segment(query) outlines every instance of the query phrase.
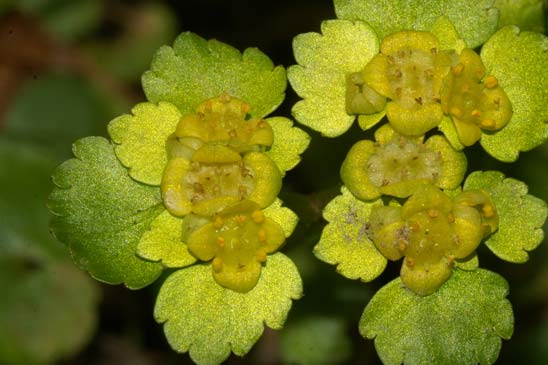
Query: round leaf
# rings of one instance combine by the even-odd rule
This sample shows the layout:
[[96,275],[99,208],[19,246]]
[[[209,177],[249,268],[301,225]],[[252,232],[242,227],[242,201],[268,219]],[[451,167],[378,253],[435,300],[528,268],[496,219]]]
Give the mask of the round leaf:
[[132,109],[133,115],[123,115],[111,121],[108,126],[109,134],[116,145],[115,150],[116,155],[123,165],[129,169],[130,176],[136,180],[144,183],[159,186],[161,182],[163,171],[167,163],[166,141],[175,130],[181,116],[177,108],[168,103],[161,103],[157,105],[150,103],[140,103]]
[[356,116],[347,114],[345,102],[346,98],[346,74],[361,71],[364,67],[379,50],[379,43],[373,30],[364,23],[338,20],[329,20],[322,23],[322,34],[314,33],[299,34],[293,41],[293,48],[298,65],[291,66],[288,70],[288,79],[298,95],[304,99],[295,104],[292,111],[296,119],[301,123],[330,137],[334,137],[340,135],[349,129]]
[[262,117],[270,113],[283,101],[286,84],[285,71],[281,66],[274,67],[273,63],[266,55],[256,48],[248,48],[242,54],[234,48],[216,40],[207,41],[195,34],[188,32],[184,32],[176,39],[173,47],[164,46],[159,49],[152,62],[151,70],[145,72],[142,78],[143,89],[148,99],[153,102],[166,101],[176,105],[183,114],[192,113],[197,106],[204,100],[219,96],[224,92],[243,100],[251,106],[249,114],[253,117]]
[[357,199],[343,186],[341,195],[334,198],[324,209],[323,216],[329,223],[324,228],[319,242],[314,248],[314,254],[321,260],[333,265],[337,265],[337,271],[344,276],[351,279],[359,278],[363,281],[368,282],[379,276],[385,269],[387,262],[386,258],[378,251],[368,236],[369,226],[369,215],[373,206],[382,205],[382,201],[378,200],[367,203]]
[[271,125],[274,135],[274,142],[271,147],[272,148],[265,153],[276,163],[282,175],[287,171],[295,167],[301,160],[300,156],[306,149],[310,142],[310,138],[308,134],[299,128],[293,126],[293,122],[289,119],[282,117],[272,117],[265,120]]
[[77,265],[86,270],[98,280],[111,284],[123,283],[130,288],[141,288],[153,282],[159,275],[162,269],[160,265],[144,261],[135,255],[137,243],[152,221],[162,210],[158,189],[140,184],[130,178],[127,171],[116,158],[113,147],[106,139],[99,137],[89,137],[77,141],[72,148],[76,158],[65,162],[56,169],[53,178],[56,187],[50,196],[48,206],[53,214],[52,229],[58,239],[67,244]]
[[491,364],[497,359],[501,346],[501,338],[509,339],[513,331],[513,315],[510,302],[505,298],[508,293],[508,284],[502,277],[486,270],[462,271],[457,269],[446,283],[436,292],[428,296],[421,297],[404,288],[399,278],[391,282],[378,291],[367,306],[360,321],[360,333],[365,337],[375,340],[375,347],[383,363],[387,365],[411,364]]
[[516,263],[522,263],[527,261],[529,257],[528,252],[536,248],[542,241],[544,237],[543,226],[546,219],[548,210],[545,202],[527,193],[527,186],[520,181],[505,177],[502,173],[495,171],[475,172],[469,175],[464,185],[464,190],[475,189],[482,189],[488,192],[494,204],[499,216],[498,230],[489,237],[485,243],[493,253],[503,260]]
[[167,279],[160,290],[155,308],[155,317],[157,321],[164,324],[164,331],[169,342],[173,349],[179,352],[189,352],[192,359],[199,364],[215,364],[223,362],[229,355],[231,351],[240,356],[246,354],[262,334],[265,324],[274,329],[280,329],[285,321],[293,299],[298,299],[302,294],[302,283],[294,263],[280,252],[269,257],[256,286],[248,293],[239,293],[223,287],[216,283],[213,278],[211,265],[197,265],[177,271]]
[[493,134],[483,134],[481,144],[486,151],[494,157],[502,161],[511,162],[517,160],[520,151],[527,151],[545,142],[548,137],[548,109],[546,105],[548,98],[548,79],[545,75],[548,68],[548,38],[541,34],[529,32],[520,32],[517,27],[509,26],[498,31],[482,48],[481,57],[488,75],[494,75],[512,103],[513,114],[509,123],[501,130]]
[[484,43],[497,28],[498,16],[498,10],[492,6],[494,0],[481,0],[477,1],[461,0],[439,0],[435,1],[425,0],[366,1],[360,0],[334,0],[335,9],[338,18],[349,20],[361,20],[370,24],[375,30],[381,39],[392,33],[403,30],[430,30],[439,16],[446,16],[454,25],[461,38],[463,38],[469,47],[474,48]]

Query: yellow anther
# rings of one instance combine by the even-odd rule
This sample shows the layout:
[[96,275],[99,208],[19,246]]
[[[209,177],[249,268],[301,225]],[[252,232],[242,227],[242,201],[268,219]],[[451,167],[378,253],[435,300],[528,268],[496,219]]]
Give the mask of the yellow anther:
[[248,104],[244,103],[242,103],[241,106],[241,111],[243,115],[247,114],[250,110],[250,106]]
[[421,228],[419,223],[418,222],[414,222],[410,224],[410,228],[411,230],[416,232],[417,231]]
[[482,207],[483,214],[486,218],[490,218],[494,217],[495,213],[492,205],[487,204]]
[[246,216],[242,215],[237,215],[234,217],[234,221],[240,226],[243,226],[246,220]]
[[247,193],[247,188],[244,186],[239,186],[239,194],[241,199],[242,197],[242,199],[246,197]]
[[225,238],[221,236],[218,236],[217,238],[217,242],[218,244],[221,248],[225,246]]
[[457,258],[453,255],[449,255],[448,258],[448,259],[447,263],[449,267],[452,267],[453,266],[456,259]]
[[447,216],[447,220],[451,223],[455,222],[455,219],[453,214],[449,213]]
[[222,218],[218,215],[217,215],[214,220],[213,224],[216,229],[220,229],[223,225],[224,223]]
[[439,211],[435,209],[430,209],[428,212],[429,217],[431,218],[435,218],[439,216]]
[[252,218],[255,223],[263,223],[265,219],[263,212],[259,210],[255,210],[251,215]]
[[405,260],[405,264],[409,267],[413,267],[415,264],[414,259],[410,257],[406,257]]
[[208,100],[206,101],[204,106],[206,111],[211,112],[213,107],[213,102],[210,100]]
[[496,77],[494,76],[487,76],[484,81],[484,84],[488,89],[492,89],[498,86],[498,81]]
[[453,75],[457,76],[461,75],[464,69],[464,64],[460,63],[456,65],[452,70]]
[[457,107],[454,106],[450,108],[450,113],[457,118],[461,118],[463,113],[461,109]]
[[262,128],[260,129],[266,128],[267,125],[266,121],[262,120],[258,123],[257,127],[258,125],[258,128]]
[[479,110],[475,109],[473,111],[472,109],[471,116],[477,118],[481,116],[481,112]]
[[196,183],[193,184],[194,191],[199,194],[203,194],[204,192],[204,188],[201,184],[196,182]]
[[258,262],[266,262],[267,260],[267,256],[265,252],[263,251],[258,251],[255,257]]
[[223,265],[222,259],[219,257],[215,257],[212,262],[212,266],[214,271],[218,273],[219,273],[222,271]]
[[266,240],[266,231],[264,229],[260,229],[258,232],[258,238],[260,242],[265,242]]
[[398,242],[398,247],[399,251],[403,252],[406,249],[408,244],[407,241],[406,241],[402,239],[401,238]]
[[226,103],[230,102],[231,98],[229,94],[225,92],[219,96],[219,100],[224,103]]
[[237,133],[235,129],[231,129],[228,133],[228,134],[231,138],[235,138],[237,137]]
[[482,127],[487,128],[494,128],[496,126],[496,122],[492,119],[485,119],[480,122],[480,123]]

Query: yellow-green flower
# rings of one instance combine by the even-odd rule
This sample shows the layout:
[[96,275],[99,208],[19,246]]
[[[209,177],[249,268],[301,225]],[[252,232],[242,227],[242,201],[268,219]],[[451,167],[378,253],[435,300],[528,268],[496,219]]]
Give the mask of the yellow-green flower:
[[345,185],[358,199],[367,200],[377,199],[383,194],[403,198],[409,196],[420,186],[424,184],[432,184],[443,189],[454,189],[458,187],[463,179],[467,164],[465,155],[461,152],[456,150],[441,136],[433,136],[424,141],[424,137],[406,137],[396,133],[390,126],[386,125],[375,131],[376,142],[365,140],[356,143],[349,151],[341,167],[341,177]]
[[[149,101],[135,106],[130,114],[122,115],[109,123],[108,130],[112,141],[99,137],[87,137],[74,144],[75,158],[64,163],[56,170],[54,177],[56,187],[51,196],[49,206],[55,216],[52,229],[60,239],[67,243],[76,262],[99,280],[113,284],[123,283],[131,288],[141,288],[156,280],[164,268],[176,268],[159,291],[156,319],[165,324],[166,335],[176,350],[186,352],[199,363],[221,363],[232,351],[240,355],[246,353],[260,336],[264,323],[277,329],[283,324],[292,299],[298,299],[302,292],[302,281],[292,261],[276,251],[296,227],[297,216],[277,199],[283,174],[295,166],[309,143],[309,136],[284,117],[265,118],[283,101],[286,84],[284,68],[273,65],[269,58],[253,47],[242,52],[218,41],[207,41],[191,33],[183,33],[172,47],[161,47],[143,78],[144,91]],[[217,337],[226,327],[225,320],[242,325],[235,333]]]
[[464,259],[472,254],[483,238],[497,229],[498,221],[496,210],[488,194],[481,190],[467,191],[452,199],[444,193],[431,185],[423,185],[401,206],[377,206],[372,209],[370,219],[373,242],[379,251],[390,260],[398,260],[405,256],[400,275],[403,283],[411,290],[420,295],[428,295],[434,292],[448,279],[451,274],[456,259]]
[[[252,289],[256,284],[260,276],[262,265],[267,259],[267,255],[276,251],[285,241],[284,231],[278,223],[266,216],[260,209],[259,205],[249,200],[245,200],[222,210],[209,222],[197,227],[193,224],[186,222],[185,226],[192,226],[191,230],[184,231],[184,239],[188,244],[189,251],[202,261],[212,261],[212,269],[215,280],[221,285],[236,291],[245,293]],[[195,220],[195,217],[189,216],[188,220]]]

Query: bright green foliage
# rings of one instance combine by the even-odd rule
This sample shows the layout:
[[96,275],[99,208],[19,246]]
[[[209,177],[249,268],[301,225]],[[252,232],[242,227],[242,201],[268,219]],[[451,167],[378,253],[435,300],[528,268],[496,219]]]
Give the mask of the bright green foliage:
[[548,137],[548,127],[545,122],[548,118],[548,110],[545,105],[548,98],[548,79],[545,74],[548,67],[548,40],[544,35],[530,32],[520,32],[518,28],[509,26],[499,30],[483,47],[481,53],[482,60],[485,65],[487,74],[494,75],[508,96],[512,105],[513,115],[507,126],[497,133],[483,135],[481,143],[485,150],[494,157],[502,161],[511,162],[517,159],[520,151],[527,151],[543,143]]
[[165,267],[172,268],[178,268],[187,266],[196,262],[196,258],[189,253],[187,246],[182,240],[182,219],[171,215],[168,211],[163,211],[151,224],[149,230],[144,233],[139,242],[137,248],[137,254],[143,258],[155,262],[161,262]]
[[283,177],[286,171],[290,170],[296,166],[300,161],[300,154],[305,151],[310,142],[310,138],[308,134],[299,128],[293,126],[293,123],[290,119],[282,117],[272,117],[265,120],[271,126],[274,136],[275,143],[272,146],[266,153],[277,165]]
[[120,163],[114,153],[114,148],[106,139],[98,137],[89,137],[78,141],[74,144],[73,151],[76,158],[67,161],[58,167],[54,174],[53,179],[56,186],[50,197],[48,205],[53,214],[52,229],[57,238],[67,244],[77,265],[86,270],[96,279],[112,284],[123,283],[130,288],[140,288],[149,284],[157,278],[161,270],[160,265],[144,261],[135,255],[137,243],[152,221],[160,212],[159,189],[138,184],[130,178],[127,171]]
[[373,280],[384,271],[387,261],[385,257],[375,248],[369,236],[370,230],[368,222],[371,210],[374,206],[383,205],[380,200],[371,203],[367,203],[357,200],[343,185],[342,194],[333,199],[324,209],[324,218],[328,221],[328,225],[324,228],[320,241],[314,248],[314,254],[321,260],[333,265],[337,265],[337,272],[351,279],[359,278],[365,282]]
[[534,31],[540,33],[544,33],[544,21],[543,4],[545,4],[545,0],[495,0],[494,6],[498,9],[500,14],[499,19],[499,28],[509,25],[517,25],[521,30]]
[[302,283],[296,268],[292,262],[280,252],[269,257],[256,286],[250,291],[244,294],[224,288],[216,283],[213,278],[210,265],[196,265],[176,272],[167,279],[160,290],[155,309],[155,317],[158,322],[164,323],[164,331],[171,346],[178,352],[189,352],[192,359],[199,364],[214,364],[223,362],[231,351],[240,356],[246,354],[261,335],[265,325],[274,329],[280,329],[285,321],[292,299],[298,299],[302,294]]
[[276,199],[276,201],[270,205],[270,206],[263,210],[264,215],[269,218],[276,222],[281,226],[283,231],[284,231],[285,237],[289,237],[293,232],[297,224],[299,219],[297,215],[290,209],[282,206],[282,202],[280,199]]
[[340,318],[332,318],[321,316],[311,316],[296,322],[289,323],[281,334],[280,345],[282,358],[286,364],[314,365],[323,364],[343,364],[351,356],[351,340],[347,332],[346,324],[344,320]]
[[153,185],[160,185],[163,169],[167,162],[166,142],[168,138],[174,131],[181,116],[178,110],[171,104],[162,102],[157,105],[150,103],[140,103],[132,109],[132,115],[125,115],[118,117],[110,122],[108,128],[110,136],[116,145],[115,150],[116,156],[129,171],[130,176],[137,181]]
[[[288,77],[292,86],[299,96],[305,99],[294,105],[292,112],[298,121],[319,132],[326,136],[333,137],[340,135],[349,129],[356,116],[347,114],[345,101],[346,95],[346,79],[348,74],[359,72],[378,51],[379,46],[375,33],[370,27],[363,23],[338,20],[330,20],[322,22],[322,34],[314,33],[301,34],[295,37],[293,45],[296,60],[299,65],[291,66],[288,70]],[[376,113],[375,122],[365,123],[371,125],[383,118],[384,113]]]
[[510,302],[505,298],[508,293],[508,284],[501,276],[485,270],[479,269],[475,271],[455,270],[451,279],[434,294],[424,297],[418,296],[402,287],[400,279],[394,280],[377,292],[366,308],[360,321],[360,333],[365,337],[375,340],[375,347],[383,363],[387,365],[446,364],[462,365],[483,364],[493,364],[497,358],[501,345],[501,338],[509,339],[513,331],[513,316]]
[[341,19],[365,21],[373,27],[381,39],[392,33],[403,30],[430,30],[440,16],[445,16],[454,24],[460,35],[466,42],[469,47],[474,48],[485,42],[497,28],[498,12],[493,6],[493,0],[470,1],[466,0],[439,0],[435,1],[425,0],[370,1],[358,0],[334,0],[337,17]]
[[172,48],[167,46],[161,47],[154,57],[150,71],[145,72],[142,79],[143,87],[148,99],[153,102],[166,101],[176,105],[182,114],[192,113],[199,104],[207,99],[218,96],[225,92],[246,102],[251,106],[250,115],[254,117],[262,117],[270,113],[282,102],[286,85],[285,72],[281,66],[275,67],[270,59],[256,48],[247,48],[242,55],[237,49],[216,40],[206,40],[190,32],[185,32],[177,38]]
[[64,247],[54,240],[48,232],[49,215],[44,203],[51,187],[49,175],[55,164],[54,160],[32,145],[14,143],[0,138],[0,244],[0,287],[2,291],[0,298],[0,364],[37,364],[52,363],[79,350],[90,338],[96,323],[95,314],[98,296],[97,288],[91,279],[72,265]]
[[465,42],[460,37],[454,25],[448,18],[444,16],[440,16],[433,25],[430,31],[437,38],[439,42],[440,49],[444,51],[457,50],[455,51],[460,52],[465,46]]
[[545,202],[527,193],[527,187],[524,183],[510,178],[506,178],[502,173],[494,171],[476,172],[469,175],[464,185],[465,191],[471,189],[483,189],[489,193],[498,212],[499,218],[499,229],[487,239],[486,244],[498,257],[507,261],[518,263],[526,262],[529,257],[528,252],[536,248],[543,241],[544,233],[542,228],[547,216],[548,210]]

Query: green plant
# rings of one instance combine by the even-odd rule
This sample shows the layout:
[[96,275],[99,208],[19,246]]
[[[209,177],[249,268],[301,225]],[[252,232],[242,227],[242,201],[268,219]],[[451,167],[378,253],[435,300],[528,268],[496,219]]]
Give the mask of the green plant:
[[[542,239],[547,204],[527,193],[527,186],[496,171],[466,173],[465,148],[478,143],[492,156],[507,163],[517,160],[519,153],[541,145],[547,138],[545,102],[548,98],[546,79],[539,76],[547,69],[547,37],[511,26],[498,29],[498,11],[490,1],[393,1],[335,0],[338,19],[322,23],[322,32],[297,35],[293,47],[297,64],[287,71],[290,83],[303,100],[294,105],[293,114],[299,122],[331,138],[345,133],[356,119],[363,130],[375,129],[374,140],[362,140],[352,147],[341,167],[342,191],[322,211],[328,223],[314,251],[319,259],[334,265],[343,276],[368,282],[382,274],[389,260],[403,259],[400,277],[377,292],[366,308],[359,325],[362,336],[372,338],[384,363],[492,363],[497,359],[502,338],[510,338],[514,326],[506,281],[497,274],[480,268],[476,249],[482,242],[501,259],[522,263]],[[285,117],[267,117],[284,100],[285,70],[254,47],[241,52],[216,40],[207,41],[189,32],[180,35],[172,47],[161,47],[141,81],[148,100],[108,124],[109,139],[89,136],[74,143],[74,158],[65,162],[54,173],[55,188],[49,199],[54,234],[67,245],[76,263],[100,281],[140,289],[156,281],[164,270],[170,270],[158,294],[154,313],[174,351],[187,352],[196,363],[222,363],[231,352],[244,356],[263,333],[264,325],[277,329],[283,326],[292,301],[302,296],[302,281],[293,262],[278,250],[296,227],[298,217],[278,199],[284,174],[297,165],[310,137]],[[319,324],[338,334],[341,328],[327,320]]]
[[547,212],[546,203],[528,194],[526,185],[497,171],[473,172],[464,179],[466,170],[465,148],[479,142],[485,151],[498,160],[509,162],[516,161],[520,152],[532,149],[546,141],[548,85],[542,76],[548,66],[546,36],[509,26],[497,30],[498,9],[489,2],[443,1],[434,2],[418,1],[371,2],[356,0],[335,0],[335,9],[339,19],[324,21],[321,34],[309,33],[296,36],[293,46],[298,65],[289,67],[288,76],[292,86],[302,98],[292,109],[297,120],[329,137],[336,137],[347,131],[356,118],[363,131],[388,121],[375,131],[375,141],[363,140],[352,146],[341,168],[342,193],[325,207],[324,216],[328,223],[314,251],[318,258],[336,267],[343,276],[369,282],[384,272],[388,260],[403,260],[399,278],[379,290],[366,307],[359,325],[363,337],[373,339],[381,360],[388,364],[452,364],[493,363],[498,356],[502,338],[509,339],[513,330],[512,308],[506,297],[509,285],[499,275],[480,268],[476,249],[482,241],[498,258],[515,263],[528,261],[528,253],[540,244]]

